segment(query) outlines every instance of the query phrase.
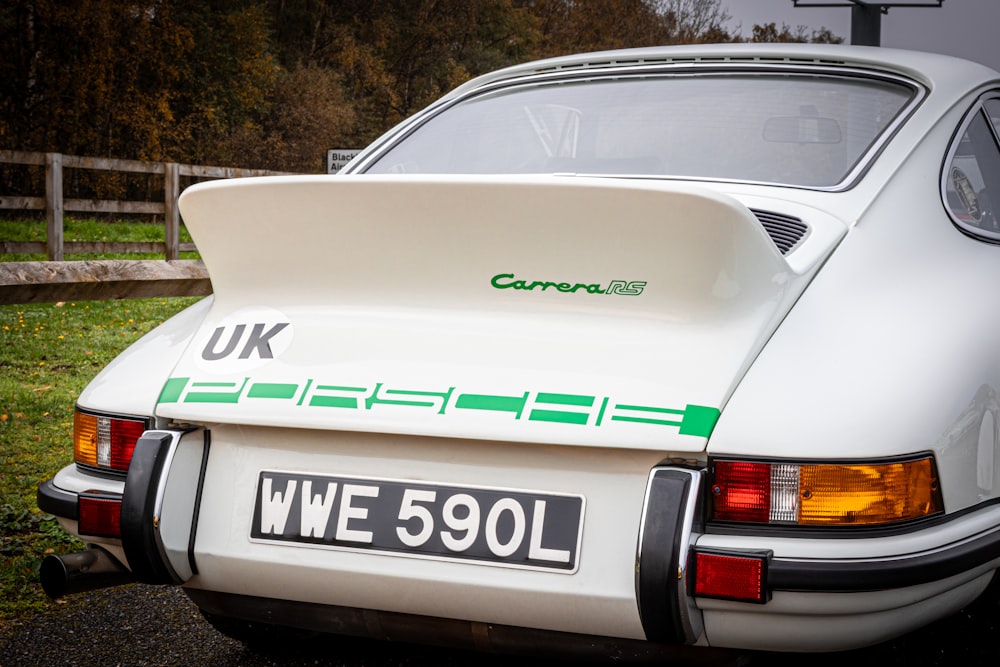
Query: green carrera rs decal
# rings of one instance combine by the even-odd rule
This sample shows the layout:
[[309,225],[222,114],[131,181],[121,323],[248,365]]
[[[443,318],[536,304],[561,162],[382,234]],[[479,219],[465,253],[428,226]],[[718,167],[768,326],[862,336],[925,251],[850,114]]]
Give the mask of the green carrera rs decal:
[[547,281],[532,281],[517,279],[513,273],[505,273],[493,276],[490,281],[491,285],[497,289],[508,289],[528,291],[545,291],[551,288],[556,292],[571,293],[582,292],[590,294],[598,294],[632,296],[641,295],[647,284],[647,281],[635,281],[613,280],[605,287],[597,283],[590,284]]
[[625,422],[644,425],[674,427],[682,435],[708,438],[721,414],[718,408],[689,404],[681,408],[619,403],[606,396],[600,396],[526,391],[515,396],[459,392],[454,386],[441,391],[422,391],[387,388],[382,382],[367,387],[324,384],[310,379],[301,384],[254,381],[250,377],[231,382],[198,381],[188,377],[176,377],[165,382],[158,404],[247,404],[256,399],[284,401],[299,408],[312,409],[330,408],[366,412],[380,405],[427,409],[439,415],[451,415],[470,410],[507,413],[517,420],[597,427],[613,422]]

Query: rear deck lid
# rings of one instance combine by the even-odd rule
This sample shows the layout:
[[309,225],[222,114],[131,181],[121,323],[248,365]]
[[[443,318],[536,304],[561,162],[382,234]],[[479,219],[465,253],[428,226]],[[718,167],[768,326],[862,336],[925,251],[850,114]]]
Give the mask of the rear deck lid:
[[730,393],[805,284],[806,277],[793,272],[751,211],[731,197],[685,184],[574,177],[320,176],[233,180],[193,186],[182,195],[180,209],[212,277],[216,301],[160,395],[158,415],[182,420],[564,444],[700,451]]

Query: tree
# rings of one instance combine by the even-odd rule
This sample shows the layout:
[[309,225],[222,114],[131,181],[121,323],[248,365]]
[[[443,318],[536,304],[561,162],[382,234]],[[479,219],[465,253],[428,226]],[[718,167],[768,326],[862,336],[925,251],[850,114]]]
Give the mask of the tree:
[[825,27],[807,34],[806,26],[798,26],[793,30],[788,25],[783,23],[780,29],[772,22],[767,24],[755,24],[749,41],[757,43],[792,42],[803,43],[807,42],[837,44],[843,42],[843,38],[838,37]]
[[669,17],[657,11],[656,6],[645,0],[538,0],[529,4],[531,13],[539,20],[541,35],[540,46],[535,55],[543,57],[621,48],[649,46],[670,43],[673,37]]
[[328,148],[342,146],[348,147],[355,146],[353,135],[357,115],[353,104],[346,100],[339,76],[334,70],[307,66],[280,73],[268,97],[270,103],[268,112],[260,117],[258,123],[244,125],[218,143],[219,161],[225,164],[247,164],[264,165],[272,169],[305,173],[319,173],[325,171],[325,152]]
[[476,75],[529,58],[535,37],[534,21],[529,13],[507,0],[345,0],[333,4],[328,25],[321,40],[326,45],[315,52],[341,72],[349,98],[357,101],[359,113],[358,140],[368,141],[457,85]]
[[270,105],[268,97],[279,73],[278,62],[273,53],[267,13],[262,3],[221,0],[176,0],[159,4],[165,21],[176,34],[189,36],[189,48],[182,59],[174,65],[180,72],[171,103],[178,134],[174,153],[187,161],[200,162],[217,162],[220,152],[217,148],[233,132],[253,127],[261,116],[267,113]]
[[129,3],[126,7],[104,0],[75,0],[71,2],[16,0],[7,10],[3,40],[4,52],[14,57],[3,59],[3,135],[19,148],[130,157],[159,158],[163,140],[173,132],[170,97],[177,83],[176,70],[166,65],[182,51],[185,41],[165,35],[155,16],[154,3]]
[[674,35],[671,43],[678,44],[711,43],[734,41],[724,27],[732,17],[722,6],[719,0],[657,0],[656,4],[659,12],[669,17],[672,23]]
[[19,149],[141,159],[197,160],[211,156],[213,143],[266,107],[266,94],[276,73],[276,64],[270,53],[265,11],[254,3],[194,0],[11,0],[0,13],[0,137],[5,145]]

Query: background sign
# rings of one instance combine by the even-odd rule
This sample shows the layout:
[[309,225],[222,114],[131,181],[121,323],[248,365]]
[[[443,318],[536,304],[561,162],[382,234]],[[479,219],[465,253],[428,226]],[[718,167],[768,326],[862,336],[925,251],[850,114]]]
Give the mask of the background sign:
[[330,149],[327,153],[327,172],[331,174],[336,173],[341,169],[352,159],[361,152],[361,149]]

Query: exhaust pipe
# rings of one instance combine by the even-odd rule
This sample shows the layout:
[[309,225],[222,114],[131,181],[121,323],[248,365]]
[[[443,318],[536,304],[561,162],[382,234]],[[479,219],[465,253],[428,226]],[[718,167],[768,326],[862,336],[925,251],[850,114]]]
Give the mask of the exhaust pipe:
[[132,583],[136,581],[130,571],[126,568],[112,555],[100,547],[92,546],[86,551],[63,555],[50,555],[43,559],[40,569],[40,579],[44,592],[51,598],[55,599],[71,594]]

